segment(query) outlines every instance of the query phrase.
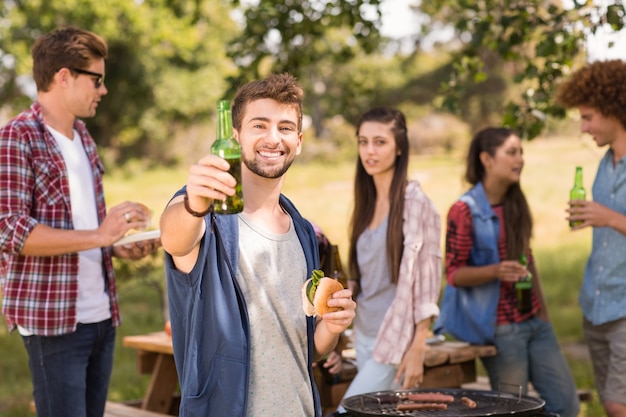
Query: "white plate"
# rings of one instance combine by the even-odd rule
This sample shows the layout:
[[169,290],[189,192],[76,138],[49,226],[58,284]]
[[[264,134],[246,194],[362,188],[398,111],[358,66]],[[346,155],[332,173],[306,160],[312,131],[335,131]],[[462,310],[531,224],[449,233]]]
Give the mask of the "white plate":
[[130,243],[148,240],[156,239],[160,237],[160,230],[152,230],[150,231],[142,232],[129,235],[122,238],[113,244],[115,246],[122,245]]

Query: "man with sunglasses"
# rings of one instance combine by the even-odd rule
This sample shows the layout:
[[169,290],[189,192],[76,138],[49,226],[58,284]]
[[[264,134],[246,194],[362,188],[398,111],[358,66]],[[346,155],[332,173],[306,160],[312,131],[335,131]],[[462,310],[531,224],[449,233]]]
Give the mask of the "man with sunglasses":
[[33,105],[0,128],[0,278],[3,294],[3,311],[10,331],[18,329],[28,353],[38,417],[99,417],[103,416],[112,366],[116,328],[120,323],[112,256],[138,260],[156,250],[161,243],[157,240],[118,246],[112,245],[131,229],[146,226],[149,220],[138,203],[124,202],[106,211],[102,182],[103,166],[98,156],[96,145],[80,118],[93,117],[101,99],[107,92],[104,81],[107,45],[98,35],[78,28],[64,28],[38,37],[32,50],[34,79],[39,93]]

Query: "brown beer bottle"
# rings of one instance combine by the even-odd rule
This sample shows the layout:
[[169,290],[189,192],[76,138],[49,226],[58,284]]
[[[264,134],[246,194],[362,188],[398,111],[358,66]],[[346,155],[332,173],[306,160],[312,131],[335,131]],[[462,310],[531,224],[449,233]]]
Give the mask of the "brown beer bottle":
[[[575,180],[573,188],[570,191],[570,200],[586,200],[586,191],[583,186],[582,171],[582,167],[577,165],[575,173]],[[569,221],[570,227],[574,227],[582,224],[584,221],[579,220],[575,221]]]
[[240,145],[233,135],[232,119],[229,101],[225,100],[219,100],[217,106],[217,137],[211,148],[211,153],[224,159],[229,163],[230,167],[228,172],[236,179],[237,183],[235,187],[236,192],[233,196],[229,196],[223,200],[214,200],[214,212],[217,214],[233,214],[241,212],[244,204],[243,199],[241,179],[241,150]]
[[331,259],[330,266],[329,277],[336,279],[347,289],[347,277],[344,272],[339,252],[337,245],[331,245]]

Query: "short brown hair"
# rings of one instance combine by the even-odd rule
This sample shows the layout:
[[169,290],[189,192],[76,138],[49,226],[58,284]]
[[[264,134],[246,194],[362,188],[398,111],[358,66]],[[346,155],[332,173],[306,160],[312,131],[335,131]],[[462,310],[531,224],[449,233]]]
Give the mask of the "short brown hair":
[[557,103],[569,108],[583,106],[588,106],[598,110],[604,117],[614,117],[619,120],[622,126],[626,129],[626,62],[619,60],[609,60],[607,61],[597,61],[587,65],[573,73],[567,81],[560,85],[556,97]]
[[282,74],[272,74],[262,80],[256,80],[248,83],[239,88],[233,101],[232,111],[233,127],[238,130],[241,128],[245,108],[249,102],[261,99],[272,99],[281,104],[286,104],[291,105],[296,109],[298,121],[297,122],[298,132],[302,131],[302,102],[304,94],[302,88],[294,77],[289,74],[286,73]]
[[83,69],[89,65],[91,61],[98,59],[106,59],[108,54],[108,47],[105,41],[99,36],[89,31],[74,27],[67,27],[52,31],[39,37],[32,48],[33,68],[33,75],[38,91],[48,91],[54,75],[59,69],[68,67]]

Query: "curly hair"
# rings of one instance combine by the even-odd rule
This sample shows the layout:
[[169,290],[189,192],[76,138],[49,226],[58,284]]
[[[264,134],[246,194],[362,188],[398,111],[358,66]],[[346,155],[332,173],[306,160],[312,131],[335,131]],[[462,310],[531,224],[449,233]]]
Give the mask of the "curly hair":
[[557,103],[569,108],[583,106],[588,106],[594,108],[606,117],[615,117],[626,130],[626,62],[619,60],[608,60],[606,61],[597,61],[587,65],[573,73],[569,79],[560,85],[556,97]]

